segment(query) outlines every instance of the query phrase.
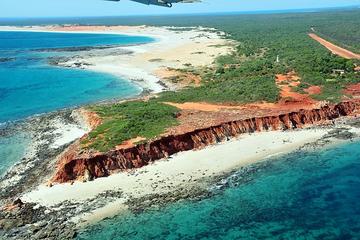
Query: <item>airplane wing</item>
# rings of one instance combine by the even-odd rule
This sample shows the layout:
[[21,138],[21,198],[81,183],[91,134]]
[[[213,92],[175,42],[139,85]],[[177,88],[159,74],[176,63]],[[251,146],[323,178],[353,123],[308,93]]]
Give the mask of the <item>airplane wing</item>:
[[[201,0],[129,0],[132,1],[137,2],[142,4],[151,5],[155,5],[164,7],[168,7],[171,8],[173,3],[186,3],[201,2]],[[118,2],[121,0],[106,0],[109,1],[113,1]]]

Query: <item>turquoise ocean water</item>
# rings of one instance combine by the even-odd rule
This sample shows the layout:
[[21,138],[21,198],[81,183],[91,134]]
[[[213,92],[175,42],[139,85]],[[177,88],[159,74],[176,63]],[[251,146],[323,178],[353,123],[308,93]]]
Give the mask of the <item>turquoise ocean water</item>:
[[[0,32],[0,126],[9,121],[21,120],[34,115],[74,106],[108,99],[130,97],[140,93],[141,89],[128,81],[111,75],[84,70],[56,67],[48,65],[48,56],[68,56],[77,52],[65,52],[37,51],[41,49],[45,49],[69,47],[87,47],[109,45],[119,45],[138,44],[152,42],[152,38],[110,34],[85,34],[63,33],[19,32]],[[20,159],[27,144],[26,136],[21,133],[13,136],[0,136],[0,175],[4,173],[8,167]]]
[[[240,169],[220,184],[211,187],[214,196],[197,201],[184,200],[176,203],[171,203],[159,209],[147,209],[140,213],[127,213],[121,216],[103,221],[87,229],[77,239],[98,240],[109,239],[158,239],[225,239],[229,240],[236,239],[360,239],[360,142],[354,142],[329,149],[310,152],[301,151],[255,165],[250,170]],[[0,124],[10,121],[19,120],[36,114],[110,98],[131,96],[139,93],[139,89],[128,82],[109,75],[81,70],[67,69],[48,66],[46,58],[50,55],[64,54],[32,51],[39,48],[49,48],[139,43],[153,41],[148,38],[134,38],[116,35],[70,34],[25,33],[0,32],[0,58],[10,57],[15,59],[0,64]],[[0,136],[0,175],[4,173],[12,164],[20,159],[29,140],[23,132],[12,136]]]
[[198,201],[184,200],[156,210],[146,210],[140,213],[128,213],[113,219],[103,221],[82,233],[78,238],[84,240],[129,239],[133,240],[152,239],[190,240],[221,239],[225,240],[244,239],[360,239],[360,142],[355,142],[320,151],[308,152],[302,151],[291,154],[256,165],[248,172],[243,169],[227,178],[226,184],[221,189],[214,187],[214,196]]
[[[67,55],[63,53],[40,52],[33,50],[42,49],[68,47],[136,44],[149,42],[153,39],[145,37],[135,37],[107,34],[76,34],[28,32],[0,32],[0,58],[12,58],[12,60],[0,63],[0,123],[11,120],[16,120],[36,114],[51,111],[58,109],[106,99],[132,96],[139,93],[140,89],[127,81],[119,79],[115,76],[83,70],[54,67],[49,65],[47,57],[57,55]],[[75,53],[67,53],[70,55]]]

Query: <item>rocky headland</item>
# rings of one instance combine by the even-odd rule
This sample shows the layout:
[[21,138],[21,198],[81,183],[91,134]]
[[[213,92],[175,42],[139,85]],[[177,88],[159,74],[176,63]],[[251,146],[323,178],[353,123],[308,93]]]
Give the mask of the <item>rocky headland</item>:
[[[317,102],[302,94],[294,95],[290,88],[281,82],[291,81],[293,76],[285,76],[283,81],[277,76],[283,102],[276,103],[259,103],[237,106],[219,106],[202,103],[200,110],[192,103],[185,103],[188,109],[181,109],[178,119],[181,124],[146,142],[117,148],[106,152],[82,149],[80,141],[87,133],[101,124],[101,120],[95,113],[79,109],[70,109],[28,119],[25,124],[16,124],[3,129],[0,134],[5,134],[9,131],[28,131],[34,141],[30,152],[0,180],[1,189],[0,238],[11,239],[74,239],[83,226],[120,213],[125,208],[136,213],[152,206],[157,207],[186,198],[197,200],[211,196],[227,184],[226,179],[240,169],[244,181],[261,168],[261,161],[279,153],[285,154],[300,149],[315,149],[336,141],[348,141],[359,137],[360,129],[359,118],[360,102],[355,99],[334,104]],[[156,93],[173,87],[163,83],[161,79],[172,77],[174,69],[183,69],[190,65],[196,67],[212,63],[215,56],[231,51],[231,42],[215,34],[196,29],[180,34],[166,28],[138,27],[71,26],[67,27],[52,26],[39,29],[47,31],[121,31],[132,34],[149,34],[160,40],[145,46],[129,46],[122,48],[112,46],[48,49],[42,51],[76,52],[75,56],[49,58],[49,63],[55,66],[86,69],[114,74],[142,83],[143,88]],[[201,81],[193,76],[185,75],[191,84],[199,85]],[[72,129],[77,129],[76,134],[64,137],[64,132],[72,133]]]
[[129,148],[113,150],[105,153],[84,153],[79,149],[79,145],[75,145],[68,150],[61,158],[58,164],[58,169],[52,181],[56,183],[62,183],[77,180],[90,180],[101,177],[105,177],[120,170],[125,170],[142,167],[150,163],[160,159],[166,158],[178,152],[198,149],[231,139],[245,133],[250,133],[262,131],[270,131],[295,129],[316,124],[323,124],[341,117],[350,116],[359,109],[359,102],[348,101],[333,105],[327,105],[317,109],[305,110],[272,116],[256,117],[247,119],[237,120],[216,125],[178,135],[172,135],[163,137],[144,144],[140,144]]

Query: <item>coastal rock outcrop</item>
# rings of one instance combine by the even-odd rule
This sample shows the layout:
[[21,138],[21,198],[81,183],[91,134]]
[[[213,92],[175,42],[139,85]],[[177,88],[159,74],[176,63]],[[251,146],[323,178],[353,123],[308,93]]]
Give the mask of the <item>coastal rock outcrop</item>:
[[58,169],[53,179],[53,182],[62,183],[75,180],[84,180],[84,175],[88,179],[92,179],[107,176],[114,172],[128,169],[139,168],[148,164],[156,160],[166,158],[178,152],[196,149],[200,149],[213,144],[228,140],[241,134],[261,131],[282,130],[301,128],[307,125],[318,124],[344,116],[352,115],[359,106],[357,102],[350,101],[332,105],[327,105],[317,109],[305,110],[272,116],[257,117],[223,123],[219,125],[197,130],[179,135],[173,135],[162,137],[153,141],[128,148],[115,150],[104,153],[98,153],[91,155],[77,154],[73,148],[60,159]]

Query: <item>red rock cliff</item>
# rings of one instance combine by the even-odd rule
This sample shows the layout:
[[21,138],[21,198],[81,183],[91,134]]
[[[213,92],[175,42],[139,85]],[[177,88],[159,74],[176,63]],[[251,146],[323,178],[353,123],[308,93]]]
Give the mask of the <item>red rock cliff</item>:
[[307,110],[302,110],[276,116],[268,116],[228,122],[219,125],[204,129],[200,129],[180,135],[174,135],[161,138],[148,143],[125,149],[113,150],[106,153],[101,153],[88,157],[82,157],[71,150],[69,154],[65,154],[61,160],[56,174],[53,179],[53,182],[62,183],[78,179],[89,178],[95,178],[107,176],[115,171],[135,168],[139,168],[152,162],[169,156],[182,151],[202,148],[209,145],[228,140],[241,134],[267,130],[283,130],[299,128],[304,126],[323,122],[352,114],[357,108],[357,104],[353,102],[345,102],[335,105],[325,106],[319,109]]

